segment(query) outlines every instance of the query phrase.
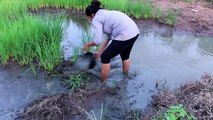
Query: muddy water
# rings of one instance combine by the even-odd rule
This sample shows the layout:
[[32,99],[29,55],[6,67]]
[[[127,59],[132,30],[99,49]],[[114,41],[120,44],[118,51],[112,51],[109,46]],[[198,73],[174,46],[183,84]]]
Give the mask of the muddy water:
[[[131,62],[132,62],[129,76],[125,76],[122,74],[121,63],[119,56],[112,60],[111,65],[111,71],[109,79],[108,84],[112,86],[116,83],[120,85],[126,93],[128,103],[134,108],[144,108],[149,103],[151,99],[151,95],[156,93],[160,89],[175,89],[180,85],[186,82],[196,80],[200,78],[204,73],[213,74],[213,37],[196,36],[184,33],[173,33],[168,30],[160,29],[156,32],[145,32],[144,30],[148,31],[152,31],[152,27],[148,25],[142,29],[139,37],[132,51],[131,58]],[[76,33],[71,35],[69,32],[65,35],[70,39],[64,39],[63,44],[68,43],[74,43],[73,46],[81,47],[81,39],[85,34],[82,37],[82,33],[87,33],[88,28],[87,20],[83,17],[79,17],[78,20],[74,20],[70,19],[70,25],[68,30]],[[65,49],[65,53],[66,58],[72,56],[70,47]],[[93,70],[94,74],[99,74],[100,70],[100,65]],[[66,51],[68,51],[69,55],[66,54]],[[84,25],[80,24],[80,20]],[[87,27],[81,27],[85,25],[87,25]]]
[[[146,106],[150,100],[152,94],[156,92],[156,85],[160,89],[175,89],[180,85],[188,81],[191,81],[199,79],[199,77],[205,73],[213,74],[213,37],[205,37],[188,35],[171,33],[167,32],[152,32],[148,33],[141,33],[141,34],[133,49],[131,57],[132,63],[131,72],[137,71],[138,75],[132,80],[128,81],[127,89],[129,96],[135,95],[130,101],[136,100],[137,101],[134,107],[139,108]],[[143,86],[139,85],[143,84]]]
[[[129,76],[122,74],[121,63],[119,56],[112,60],[111,65],[111,73],[108,81],[108,85],[112,86],[119,83],[124,94],[123,96],[132,108],[144,108],[150,101],[151,95],[156,93],[158,89],[174,89],[183,83],[193,80],[197,80],[202,74],[206,73],[213,74],[213,37],[206,37],[167,32],[169,30],[161,29],[157,32],[145,32],[143,29],[150,29],[147,31],[152,31],[152,27],[148,25],[141,30],[140,35],[132,51],[131,58],[132,63]],[[28,68],[26,68],[15,66],[8,66],[6,67],[0,66],[0,120],[11,120],[15,117],[16,111],[21,109],[27,104],[43,95],[49,95],[67,92],[67,90],[60,85],[59,78],[55,78],[51,80],[46,80],[45,76],[42,72],[36,77],[32,75],[31,71],[25,72]],[[85,17],[75,16],[69,20],[69,25],[63,40],[61,44],[65,53],[64,58],[68,59],[73,55],[75,46],[76,47],[82,48],[82,39],[88,39],[91,37],[90,28],[90,24]],[[99,75],[100,71],[100,64],[98,64],[95,69],[89,72]]]
[[29,103],[41,97],[41,96],[57,94],[58,93],[64,93],[68,91],[60,85],[59,79],[47,80],[45,79],[45,75],[41,72],[42,73],[38,72],[39,76],[34,76],[31,71],[27,68],[19,67],[14,65],[3,67],[1,64],[0,69],[0,116],[0,120],[13,120],[16,116],[17,111],[21,110],[23,108]]

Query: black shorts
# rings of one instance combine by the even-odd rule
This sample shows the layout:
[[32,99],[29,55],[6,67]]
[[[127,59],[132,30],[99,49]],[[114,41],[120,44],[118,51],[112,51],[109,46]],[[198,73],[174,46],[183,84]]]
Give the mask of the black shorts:
[[101,55],[101,62],[105,64],[110,63],[110,60],[119,54],[120,54],[122,61],[124,61],[128,59],[129,59],[130,53],[135,42],[138,37],[138,35],[136,35],[136,36],[128,40],[124,41],[112,40],[111,44],[105,49]]

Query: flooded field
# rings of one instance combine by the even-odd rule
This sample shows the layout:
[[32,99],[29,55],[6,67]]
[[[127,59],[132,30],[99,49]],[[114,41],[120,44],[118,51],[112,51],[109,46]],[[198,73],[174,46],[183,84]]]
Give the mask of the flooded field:
[[40,73],[38,70],[38,76],[33,76],[32,71],[25,67],[21,67],[14,65],[2,66],[1,64],[0,71],[0,97],[1,95],[0,104],[0,120],[12,120],[16,117],[16,113],[21,110],[29,103],[41,97],[42,96],[52,95],[60,93],[68,93],[67,89],[63,88],[60,82],[60,78],[54,78],[50,80],[49,79],[45,79],[45,75],[44,73],[40,71]]
[[[199,79],[204,73],[213,74],[213,68],[210,66],[213,66],[213,37],[197,36],[191,34],[183,33],[174,33],[164,29],[163,28],[158,31],[152,32],[151,28],[148,24],[145,28],[141,28],[141,32],[139,37],[134,46],[132,51],[131,58],[132,65],[130,71],[130,77],[127,82],[123,81],[122,83],[123,77],[121,63],[119,56],[114,59],[111,63],[112,67],[108,83],[111,84],[118,82],[123,86],[125,86],[126,93],[129,99],[128,101],[131,103],[133,108],[144,108],[149,102],[151,98],[151,95],[155,93],[159,89],[174,89],[186,82]],[[80,35],[87,33],[88,27],[89,25],[83,22],[88,22],[84,17],[77,16],[79,17],[75,17],[75,21],[70,20],[70,25],[68,29],[68,38],[64,40],[64,43],[71,43],[77,46],[81,44],[81,38],[85,37]],[[100,72],[100,66],[97,66],[94,71],[98,74],[97,72]],[[69,58],[70,52],[64,55]],[[159,87],[156,90],[156,85]],[[69,51],[71,49],[65,49]],[[80,24],[78,23],[83,23],[85,24]]]
[[[114,109],[125,109],[126,106],[121,106],[126,102],[127,107],[133,109],[138,109],[145,108],[149,103],[151,99],[151,95],[156,94],[158,89],[174,89],[188,81],[196,80],[201,77],[204,73],[213,74],[213,37],[197,36],[189,34],[171,32],[168,30],[163,29],[158,31],[153,32],[148,24],[146,28],[141,28],[141,33],[132,50],[131,61],[132,62],[130,72],[128,76],[124,76],[122,73],[121,61],[119,57],[116,57],[111,64],[112,68],[108,82],[108,86],[113,86],[118,85],[120,89],[120,95],[123,101],[115,101],[119,100],[118,96],[110,97],[112,93],[108,91],[105,96],[100,96],[100,93],[93,98],[91,97],[87,99],[92,100],[91,104],[94,103],[92,108],[98,111],[101,105],[103,104],[102,99],[105,101],[104,106],[109,105]],[[44,72],[38,72],[39,76],[36,77],[32,75],[31,71],[25,72],[29,68],[25,68],[16,66],[0,66],[0,97],[1,95],[0,104],[0,120],[13,120],[17,111],[21,109],[29,103],[39,98],[44,95],[53,95],[59,93],[67,93],[67,89],[61,86],[60,79],[56,77],[50,80],[46,80]],[[67,60],[73,55],[75,46],[81,48],[82,43],[82,39],[87,39],[91,37],[90,28],[90,24],[85,17],[80,16],[76,16],[68,20],[69,26],[64,37],[64,39],[61,44],[64,52],[64,58]],[[119,111],[112,111],[109,115],[113,115],[116,120],[121,119]],[[88,71],[96,75],[99,75],[100,69],[100,64],[98,64],[95,69]],[[144,29],[150,29],[148,33]],[[120,103],[116,107],[115,103]],[[107,101],[113,102],[114,104],[108,102]]]

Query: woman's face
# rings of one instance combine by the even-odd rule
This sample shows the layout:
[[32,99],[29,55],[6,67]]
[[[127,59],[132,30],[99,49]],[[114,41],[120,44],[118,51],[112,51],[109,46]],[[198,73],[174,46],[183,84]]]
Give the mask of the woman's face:
[[88,20],[91,21],[92,21],[93,17],[94,19],[95,14],[90,15],[92,16],[87,16]]
[[87,16],[87,19],[90,21],[92,21],[92,17],[91,16]]

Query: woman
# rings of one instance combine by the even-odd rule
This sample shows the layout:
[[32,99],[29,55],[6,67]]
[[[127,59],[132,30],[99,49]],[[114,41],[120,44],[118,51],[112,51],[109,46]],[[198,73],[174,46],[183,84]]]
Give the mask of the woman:
[[[92,26],[94,30],[95,36],[94,35],[94,40],[87,43],[83,46],[84,51],[89,51],[90,46],[95,46],[101,44],[101,46],[96,55],[96,58],[99,58],[100,55],[102,64],[101,69],[101,82],[105,82],[107,79],[109,75],[110,71],[110,60],[116,56],[120,54],[122,61],[123,69],[123,73],[128,73],[129,68],[130,66],[130,62],[129,58],[132,47],[138,36],[139,32],[139,30],[137,26],[133,20],[125,14],[121,12],[117,11],[112,11],[100,8],[101,2],[97,0],[93,0],[90,5],[86,8],[85,12],[89,20],[92,21]],[[108,39],[104,40],[103,39],[103,35],[106,34]],[[108,45],[108,44],[111,39],[112,41],[110,45]]]

